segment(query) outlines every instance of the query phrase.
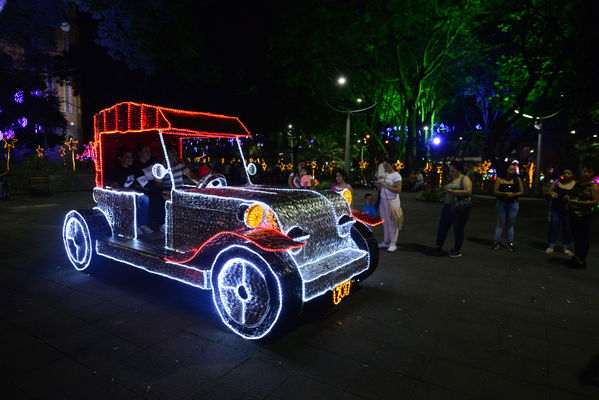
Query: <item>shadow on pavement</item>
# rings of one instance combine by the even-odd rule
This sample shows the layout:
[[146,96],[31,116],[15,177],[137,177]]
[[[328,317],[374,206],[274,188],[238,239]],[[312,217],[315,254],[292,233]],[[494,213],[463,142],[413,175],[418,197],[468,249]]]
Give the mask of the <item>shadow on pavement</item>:
[[480,238],[474,237],[468,237],[467,240],[471,242],[479,244],[484,246],[491,247],[492,247],[493,243],[493,240],[491,239]]
[[584,385],[590,385],[594,386],[599,387],[599,356],[595,356],[579,373],[579,378],[580,382]]
[[564,258],[560,257],[551,257],[547,259],[546,262],[553,265],[563,266],[567,266],[569,262],[569,259]]
[[536,249],[540,250],[544,250],[547,248],[547,244],[542,242],[529,242],[529,246]]
[[430,246],[423,245],[419,243],[398,243],[398,246],[402,249],[407,251],[420,253],[429,256],[433,256],[435,248]]

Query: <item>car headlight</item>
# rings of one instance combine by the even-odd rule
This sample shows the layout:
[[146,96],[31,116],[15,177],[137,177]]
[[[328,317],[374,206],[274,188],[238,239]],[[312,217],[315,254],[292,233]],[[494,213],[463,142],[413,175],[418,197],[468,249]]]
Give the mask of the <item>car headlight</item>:
[[247,226],[251,228],[255,228],[260,225],[263,219],[264,215],[264,208],[259,203],[254,203],[247,208],[244,214],[244,221]]
[[353,198],[352,197],[352,192],[348,189],[344,189],[341,193],[341,194],[348,203],[351,206]]

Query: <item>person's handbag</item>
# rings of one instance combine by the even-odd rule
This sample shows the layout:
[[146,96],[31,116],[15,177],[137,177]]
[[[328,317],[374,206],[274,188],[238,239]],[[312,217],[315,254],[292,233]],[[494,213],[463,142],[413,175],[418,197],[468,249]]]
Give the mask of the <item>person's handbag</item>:
[[[472,206],[472,202],[470,196],[465,196],[461,197],[453,195],[453,200],[452,211],[455,213],[462,213],[469,210]],[[463,181],[464,177],[463,176],[460,182],[460,190],[463,190]]]
[[389,206],[391,216],[393,223],[397,225],[399,231],[401,231],[404,223],[404,218],[403,211],[401,207],[396,208],[391,206],[391,203]]

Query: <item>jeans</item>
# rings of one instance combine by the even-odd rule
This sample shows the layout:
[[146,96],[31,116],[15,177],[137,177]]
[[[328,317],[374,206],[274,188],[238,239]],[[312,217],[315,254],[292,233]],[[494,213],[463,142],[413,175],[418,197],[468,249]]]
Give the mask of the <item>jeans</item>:
[[568,210],[562,209],[551,209],[550,214],[550,218],[548,234],[548,247],[554,247],[556,243],[556,239],[561,225],[562,233],[562,240],[564,248],[570,248],[571,236],[570,218]]
[[137,221],[137,226],[139,227],[148,224],[149,220],[149,197],[146,195],[136,195],[137,201],[137,215],[136,213]]
[[570,214],[570,221],[572,232],[575,242],[575,255],[580,261],[585,261],[589,251],[590,243],[589,234],[590,236],[590,227],[592,216],[591,214],[580,217]]
[[497,222],[494,237],[494,242],[500,242],[504,230],[506,231],[507,241],[509,243],[514,243],[514,226],[516,217],[518,213],[519,207],[518,201],[507,202],[502,200],[497,200],[496,207]]
[[456,251],[460,251],[464,240],[464,230],[470,214],[470,209],[468,209],[458,213],[452,211],[453,204],[445,204],[442,209],[437,234],[436,243],[437,247],[442,248],[450,228],[453,224],[454,236],[454,246],[452,250]]

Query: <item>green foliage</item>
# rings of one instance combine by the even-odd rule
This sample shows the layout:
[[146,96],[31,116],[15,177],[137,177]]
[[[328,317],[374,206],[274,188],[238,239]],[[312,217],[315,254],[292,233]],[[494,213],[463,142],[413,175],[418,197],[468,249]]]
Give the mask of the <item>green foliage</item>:
[[430,189],[425,189],[423,190],[418,194],[416,198],[419,200],[427,202],[441,202],[443,199],[443,195],[435,188],[428,188]]

